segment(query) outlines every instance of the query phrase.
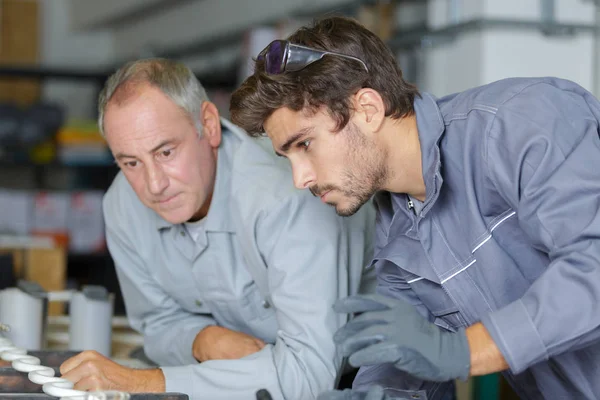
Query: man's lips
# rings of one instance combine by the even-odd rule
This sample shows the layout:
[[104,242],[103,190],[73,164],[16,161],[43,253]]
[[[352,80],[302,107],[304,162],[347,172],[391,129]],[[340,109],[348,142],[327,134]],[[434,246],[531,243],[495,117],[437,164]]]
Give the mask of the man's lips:
[[326,201],[326,197],[331,190],[327,190],[329,191],[326,191],[321,194],[319,194],[319,196],[324,203]]
[[175,194],[175,195],[167,197],[168,198],[161,199],[157,201],[156,202],[160,204],[164,204],[168,202],[178,196],[178,194]]

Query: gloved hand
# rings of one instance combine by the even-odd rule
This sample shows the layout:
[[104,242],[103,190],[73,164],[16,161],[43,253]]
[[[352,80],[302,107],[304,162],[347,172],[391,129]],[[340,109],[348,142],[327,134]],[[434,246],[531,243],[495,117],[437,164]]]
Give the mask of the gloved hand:
[[421,379],[432,381],[445,381],[459,378],[464,380],[469,376],[470,366],[470,352],[464,328],[455,333],[443,330],[422,317],[414,307],[404,301],[380,295],[357,295],[338,300],[333,307],[337,313],[362,313],[337,331],[334,336],[334,341],[339,345],[344,356],[349,356],[349,363],[355,367],[366,365],[393,363],[395,367]]
[[402,400],[397,397],[392,397],[385,394],[383,388],[379,386],[373,386],[366,392],[347,389],[340,391],[330,391],[322,393],[317,397],[317,400]]

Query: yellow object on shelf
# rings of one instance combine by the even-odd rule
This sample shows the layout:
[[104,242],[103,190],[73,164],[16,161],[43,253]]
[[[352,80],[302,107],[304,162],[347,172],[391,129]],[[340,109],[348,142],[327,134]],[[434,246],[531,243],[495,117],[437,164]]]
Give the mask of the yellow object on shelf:
[[91,121],[70,121],[57,132],[57,141],[60,146],[79,145],[96,145],[106,147],[106,143],[103,137],[101,136],[96,123]]

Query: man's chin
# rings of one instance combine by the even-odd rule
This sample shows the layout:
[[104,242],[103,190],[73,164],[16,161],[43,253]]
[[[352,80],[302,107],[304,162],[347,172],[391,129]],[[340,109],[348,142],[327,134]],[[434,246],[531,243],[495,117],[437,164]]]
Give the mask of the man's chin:
[[167,212],[163,210],[159,211],[155,209],[154,211],[164,220],[169,223],[175,225],[187,222],[191,217],[189,213],[185,213],[180,210],[174,210],[170,212]]
[[336,205],[332,205],[335,207],[336,213],[340,216],[344,217],[348,217],[353,215],[359,210],[362,205],[355,205],[345,206],[345,207],[338,204]]

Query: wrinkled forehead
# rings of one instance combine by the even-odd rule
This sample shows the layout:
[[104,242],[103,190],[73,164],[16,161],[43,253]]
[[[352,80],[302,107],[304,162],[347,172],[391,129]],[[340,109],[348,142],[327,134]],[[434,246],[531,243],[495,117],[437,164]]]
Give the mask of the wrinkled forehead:
[[107,123],[108,116],[115,114],[115,111],[129,112],[129,116],[125,119],[133,120],[136,113],[143,113],[150,114],[157,118],[161,117],[171,119],[189,119],[192,124],[193,122],[187,111],[178,105],[168,96],[155,86],[142,82],[125,82],[124,85],[119,86],[107,104],[105,112],[104,123]]
[[160,93],[152,90],[148,90],[131,96],[125,102],[117,103],[109,103],[104,118],[105,137],[112,149],[119,141],[138,140],[150,137],[181,135],[190,131],[193,124],[186,118],[187,114],[167,98]]

